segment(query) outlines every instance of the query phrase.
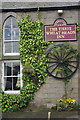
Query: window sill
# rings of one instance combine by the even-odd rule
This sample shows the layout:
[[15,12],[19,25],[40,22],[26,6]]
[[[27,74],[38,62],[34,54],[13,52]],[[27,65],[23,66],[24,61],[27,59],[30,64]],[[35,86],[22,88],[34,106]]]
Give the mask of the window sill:
[[15,90],[17,91],[4,91],[5,94],[20,94],[20,90]]
[[2,54],[5,56],[16,56],[21,54],[19,53],[12,53],[8,54]]

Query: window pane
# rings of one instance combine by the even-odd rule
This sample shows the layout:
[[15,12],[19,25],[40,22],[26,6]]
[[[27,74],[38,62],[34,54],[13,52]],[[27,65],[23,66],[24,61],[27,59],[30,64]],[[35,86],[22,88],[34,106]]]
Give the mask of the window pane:
[[5,90],[12,90],[12,78],[10,77],[6,77],[5,79],[4,77],[5,83]]
[[5,38],[3,39],[7,40],[11,40],[11,29],[5,29],[5,33],[3,34],[5,34]]
[[10,17],[6,20],[5,24],[5,28],[11,28],[11,17]]
[[[18,40],[19,40],[19,29],[16,18],[15,18],[11,16],[12,17],[10,17],[5,21],[4,28],[4,44],[5,48],[3,49],[5,49],[4,53],[19,53],[19,43],[15,41]],[[7,40],[13,40],[11,42]],[[13,41],[14,41],[14,42],[13,43]]]
[[10,90],[12,91],[13,90],[20,90],[21,85],[20,72],[20,62],[17,62],[13,61],[15,62],[12,61],[8,62],[10,61],[4,63],[4,87],[5,89],[3,90],[7,90],[5,91]]
[[19,40],[19,29],[12,29],[12,40]]
[[5,53],[11,53],[12,46],[11,48],[11,42],[5,42]]
[[13,42],[13,53],[19,53],[19,42]]
[[20,79],[18,77],[14,77],[16,78],[13,78],[13,89],[16,90],[20,90]]
[[18,62],[14,62],[13,65],[13,75],[19,76],[18,75],[20,72],[20,63]]
[[12,17],[12,28],[18,28],[18,26],[16,18]]
[[4,63],[4,76],[11,76],[11,63]]
[[20,45],[18,41],[14,42],[12,42],[8,41],[10,42],[5,42],[5,53],[19,53],[19,45]]

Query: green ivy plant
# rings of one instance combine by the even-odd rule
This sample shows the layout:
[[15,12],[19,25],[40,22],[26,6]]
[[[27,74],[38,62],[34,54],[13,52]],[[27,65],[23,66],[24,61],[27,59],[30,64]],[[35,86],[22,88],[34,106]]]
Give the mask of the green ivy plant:
[[[37,21],[33,22],[30,20],[30,16],[28,14],[25,19],[22,15],[21,20],[22,21],[18,21],[18,25],[20,30],[20,59],[22,63],[24,69],[30,67],[35,71],[33,72],[29,72],[25,70],[25,73],[23,69],[23,74],[22,78],[23,82],[23,86],[20,90],[20,95],[14,95],[2,94],[2,110],[3,112],[10,111],[15,111],[19,110],[23,107],[27,106],[30,100],[32,100],[34,98],[34,94],[40,87],[44,82],[45,84],[47,74],[46,67],[44,61],[46,51],[45,51],[47,46],[49,45],[49,42],[44,41],[43,36],[43,22],[38,19]],[[36,14],[39,15],[39,12]],[[38,18],[40,18],[39,16]]]
[[[26,18],[22,18],[20,22],[19,20],[18,23],[20,30],[20,58],[22,63],[25,64],[28,62],[29,62],[29,63],[32,67],[33,68],[35,73],[33,74],[36,74],[38,77],[39,86],[40,88],[41,84],[45,82],[45,77],[47,76],[46,67],[44,62],[45,54],[45,49],[48,44],[48,42],[44,41],[43,36],[43,32],[42,34],[43,29],[43,25],[42,21],[39,20],[35,22],[34,23],[30,21],[30,18],[28,14]],[[43,80],[42,78],[43,75]]]
[[76,22],[78,23],[73,23],[77,26],[76,27],[78,33],[80,30],[80,23]]
[[[21,108],[25,107],[30,103],[28,102],[34,98],[34,93],[38,90],[39,90],[41,85],[46,82],[46,76],[48,75],[46,69],[45,63],[44,62],[46,51],[46,49],[50,43],[51,42],[45,41],[44,42],[43,35],[43,22],[39,19],[41,19],[41,15],[39,13],[39,8],[37,14],[38,16],[38,20],[34,22],[33,23],[30,19],[30,17],[28,14],[25,19],[22,14],[21,17],[21,21],[18,21],[18,25],[20,30],[20,59],[22,63],[23,67],[24,68],[28,68],[29,66],[32,70],[33,68],[33,72],[31,71],[23,70],[23,74],[22,78],[23,82],[23,86],[20,90],[20,95],[14,95],[4,94],[4,92],[2,92],[2,110],[3,112],[16,111],[21,110]],[[29,64],[27,67],[27,63]],[[48,61],[47,59],[46,61]],[[78,27],[77,28],[78,30]]]

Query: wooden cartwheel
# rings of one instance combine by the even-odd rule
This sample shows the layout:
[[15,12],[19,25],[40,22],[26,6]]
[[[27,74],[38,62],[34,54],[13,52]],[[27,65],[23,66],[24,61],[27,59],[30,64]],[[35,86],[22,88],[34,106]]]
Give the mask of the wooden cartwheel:
[[[64,79],[69,78],[77,71],[79,64],[79,59],[77,53],[76,55],[76,50],[75,50],[71,47],[69,45],[59,44],[57,45],[55,45],[49,48],[46,54],[45,61],[47,64],[46,63],[47,69],[47,71],[49,74],[51,76],[58,79]],[[46,61],[47,59],[47,63]]]

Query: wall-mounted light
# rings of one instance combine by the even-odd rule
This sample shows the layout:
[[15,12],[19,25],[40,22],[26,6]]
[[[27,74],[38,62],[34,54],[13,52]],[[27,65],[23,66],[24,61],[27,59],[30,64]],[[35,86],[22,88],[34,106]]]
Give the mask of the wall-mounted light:
[[58,10],[58,14],[61,15],[63,14],[63,10]]

